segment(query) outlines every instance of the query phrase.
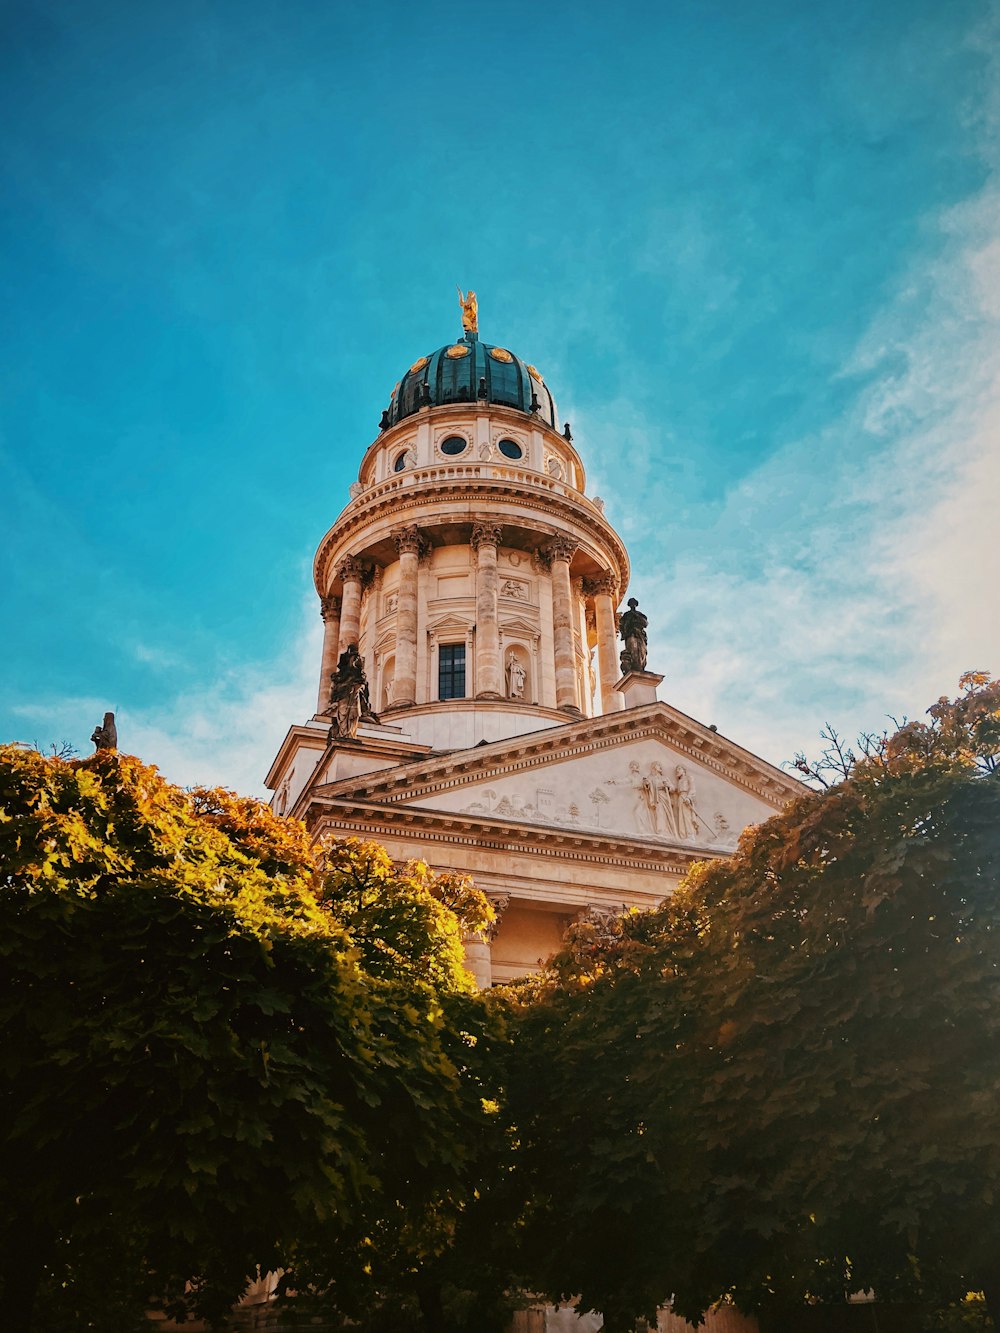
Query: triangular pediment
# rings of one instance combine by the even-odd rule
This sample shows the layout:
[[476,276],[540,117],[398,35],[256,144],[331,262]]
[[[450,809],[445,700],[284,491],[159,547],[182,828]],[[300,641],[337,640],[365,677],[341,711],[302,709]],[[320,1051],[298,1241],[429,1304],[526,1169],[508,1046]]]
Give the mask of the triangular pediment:
[[471,623],[468,618],[462,618],[451,613],[429,621],[428,630],[439,637],[443,634],[452,633],[458,633],[464,636],[469,630]]
[[501,619],[500,626],[501,630],[508,634],[525,634],[532,635],[538,632],[538,620],[533,621],[522,616],[513,615]]
[[769,764],[659,702],[623,713],[604,715],[372,774],[364,782],[328,784],[316,794],[360,797],[369,802],[422,812],[421,817],[460,815],[535,828],[543,826],[718,853],[733,849],[743,828],[773,815],[802,785]]

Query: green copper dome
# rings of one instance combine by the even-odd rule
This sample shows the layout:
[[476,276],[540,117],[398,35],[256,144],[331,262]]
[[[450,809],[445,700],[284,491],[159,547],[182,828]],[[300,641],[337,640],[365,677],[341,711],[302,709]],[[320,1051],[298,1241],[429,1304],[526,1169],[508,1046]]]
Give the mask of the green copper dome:
[[387,429],[424,407],[481,401],[510,407],[538,417],[550,427],[557,428],[555,403],[539,372],[506,349],[479,342],[477,334],[467,332],[461,339],[417,360],[400,380],[393,392],[388,409],[383,414],[381,429]]

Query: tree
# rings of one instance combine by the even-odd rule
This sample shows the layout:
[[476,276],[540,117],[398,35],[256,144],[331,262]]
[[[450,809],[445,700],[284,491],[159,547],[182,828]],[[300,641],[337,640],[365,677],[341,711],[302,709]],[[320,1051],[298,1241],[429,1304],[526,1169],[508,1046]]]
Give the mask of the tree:
[[[466,1082],[475,1081],[473,984],[461,965],[459,907],[470,920],[491,909],[470,889],[420,872],[400,873],[364,846],[331,847],[318,863],[300,823],[277,819],[261,803],[217,791],[182,792],[133,757],[106,751],[73,763],[10,745],[0,749],[0,1172],[0,1299],[13,1326],[28,1330],[39,1292],[55,1326],[110,1328],[107,1315],[86,1310],[87,1273],[115,1259],[123,1326],[150,1297],[217,1318],[239,1296],[249,1273],[290,1262],[308,1235],[348,1233],[376,1196],[416,1210],[427,1198],[462,1190],[472,1140],[489,1115]],[[348,909],[349,865],[365,857],[376,869],[392,911]],[[466,1027],[448,1028],[452,1006],[465,1005]],[[328,1254],[330,1269],[351,1258]]]
[[[823,792],[805,794],[775,818],[745,834],[735,857],[697,869],[682,895],[696,914],[701,952],[688,994],[703,1016],[693,1054],[703,1088],[699,1114],[713,1191],[704,1219],[704,1285],[734,1292],[742,1305],[777,1321],[805,1298],[839,1300],[852,1290],[948,1298],[982,1288],[996,1320],[1000,1219],[992,1200],[1000,1182],[1000,1148],[994,1112],[1000,1085],[1000,791],[996,778],[1000,689],[983,673],[963,677],[963,695],[932,707],[930,723],[907,723],[853,764],[845,780]],[[703,1302],[704,1287],[692,1290],[691,1307]]]
[[541,978],[510,988],[514,1049],[509,1084],[511,1115],[517,1127],[520,1165],[515,1180],[522,1210],[520,1267],[525,1285],[557,1303],[574,1302],[580,1310],[601,1310],[608,1333],[627,1333],[641,1316],[655,1322],[655,1310],[668,1301],[685,1259],[691,1227],[689,1203],[697,1188],[686,1183],[696,1164],[681,1151],[685,1105],[678,1097],[676,1047],[687,1024],[674,978],[662,971],[647,931],[653,915],[632,911],[615,922],[584,921],[570,928],[564,948]]
[[452,1096],[447,1126],[433,1121],[440,1138],[431,1152],[415,1141],[405,1124],[385,1126],[393,1165],[347,1220],[333,1218],[297,1243],[283,1285],[298,1307],[347,1320],[362,1332],[421,1328],[433,1333],[455,1330],[483,1333],[506,1326],[509,1314],[509,1269],[501,1260],[496,1235],[504,1230],[496,1201],[511,1154],[508,1123],[500,1103],[508,1043],[496,1004],[472,988],[463,965],[459,930],[480,931],[495,918],[491,903],[462,876],[433,873],[420,861],[396,871],[383,848],[349,839],[324,849],[322,902],[360,948],[362,968],[394,989],[400,1004],[408,1005],[414,988],[427,990],[438,1010],[437,1079],[448,1074]]
[[550,1262],[535,1267],[540,1288],[554,1298],[582,1294],[581,1307],[605,1308],[615,1330],[672,1296],[677,1312],[695,1320],[717,1299],[732,1299],[771,1328],[798,1327],[804,1301],[841,1301],[858,1289],[945,1302],[982,1288],[997,1320],[1000,1164],[995,1108],[1000,1102],[1000,789],[995,761],[1000,743],[1000,687],[978,672],[963,679],[963,695],[934,705],[927,723],[911,723],[862,747],[837,786],[805,792],[776,817],[744,833],[735,856],[700,866],[661,910],[624,916],[602,941],[581,927],[515,1016],[517,1055],[512,1095],[536,1198],[527,1223]]

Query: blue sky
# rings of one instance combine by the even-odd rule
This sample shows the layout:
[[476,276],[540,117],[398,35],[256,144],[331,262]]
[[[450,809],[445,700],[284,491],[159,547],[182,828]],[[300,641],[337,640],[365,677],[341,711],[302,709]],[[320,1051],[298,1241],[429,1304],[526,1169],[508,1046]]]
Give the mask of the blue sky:
[[341,508],[393,383],[412,360],[458,334],[456,283],[479,292],[481,332],[541,367],[633,558],[633,589],[652,619],[651,663],[666,676],[660,695],[777,762],[810,745],[826,719],[851,732],[923,710],[969,666],[1000,670],[996,512],[1000,483],[999,5],[915,0],[602,5],[517,3],[483,9],[440,4],[90,3],[5,4],[0,11],[0,276],[0,615],[6,640],[0,684],[0,736],[81,748],[105,708],[117,708],[123,742],[182,782],[217,781],[256,791],[284,729],[311,711],[319,660],[319,622],[309,569],[316,544]]

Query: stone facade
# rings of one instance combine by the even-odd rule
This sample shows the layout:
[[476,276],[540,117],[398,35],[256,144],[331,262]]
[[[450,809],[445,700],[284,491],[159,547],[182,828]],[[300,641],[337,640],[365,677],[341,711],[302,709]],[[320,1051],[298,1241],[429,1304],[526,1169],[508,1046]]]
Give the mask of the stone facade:
[[[662,677],[646,669],[621,674],[616,627],[630,572],[628,556],[597,498],[587,497],[584,465],[566,430],[556,430],[554,399],[546,421],[532,390],[531,411],[492,401],[443,402],[421,383],[403,416],[398,385],[378,437],[364,453],[348,504],[320,543],[313,568],[324,628],[317,713],[289,730],[267,777],[277,812],[302,818],[313,834],[359,835],[379,840],[396,860],[423,859],[434,869],[467,872],[494,901],[499,919],[491,931],[466,941],[467,964],[482,987],[536,970],[558,947],[567,925],[583,916],[656,905],[672,891],[693,861],[733,851],[742,828],[769,817],[800,789],[797,781],[656,697]],[[349,645],[358,644],[378,722],[361,720],[355,738],[330,737],[330,674]],[[513,1333],[597,1329],[600,1317],[541,1307],[518,1316]],[[721,1309],[705,1325],[713,1333],[748,1333],[755,1325]],[[662,1311],[658,1328],[668,1333],[688,1326]],[[442,360],[441,353],[414,362],[411,373]]]
[[[436,868],[465,871],[507,904],[493,939],[468,941],[469,964],[483,986],[533,970],[556,948],[567,925],[588,909],[655,904],[672,890],[692,860],[730,851],[743,827],[775,812],[799,786],[787,776],[656,697],[659,676],[644,670],[619,678],[617,611],[631,575],[627,553],[596,499],[587,496],[584,464],[568,434],[531,412],[482,399],[460,403],[426,402],[384,429],[364,453],[349,503],[320,543],[313,567],[324,631],[317,714],[290,729],[267,778],[278,812],[302,817],[317,837],[328,831],[374,837],[399,859],[422,858]],[[362,721],[355,739],[330,739],[329,689],[337,657],[353,643],[359,646],[378,723]]]

